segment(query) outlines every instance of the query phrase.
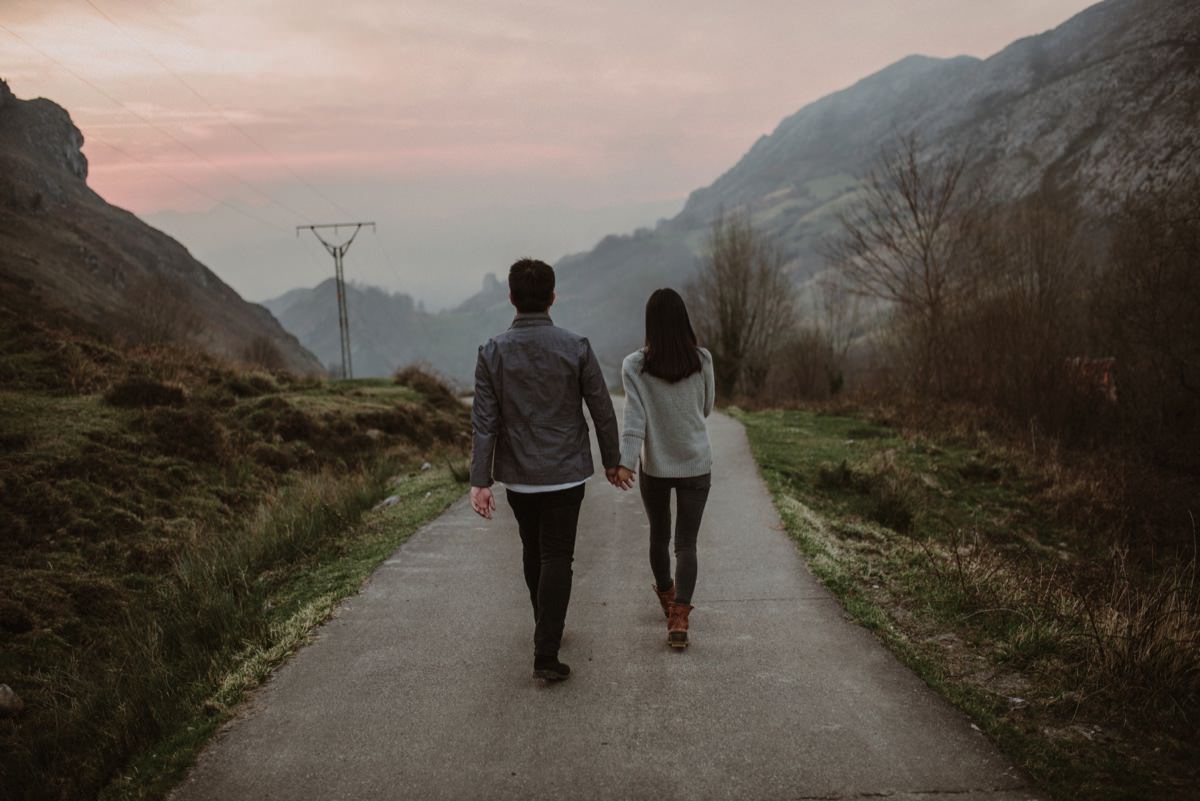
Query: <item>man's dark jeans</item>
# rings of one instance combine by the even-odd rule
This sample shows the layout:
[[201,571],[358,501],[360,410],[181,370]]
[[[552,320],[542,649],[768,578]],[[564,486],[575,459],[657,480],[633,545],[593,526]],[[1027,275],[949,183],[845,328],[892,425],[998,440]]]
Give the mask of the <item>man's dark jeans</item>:
[[557,657],[570,597],[573,573],[572,566],[579,513],[585,490],[583,484],[570,489],[543,493],[521,493],[507,490],[507,498],[518,522],[523,549],[524,573],[535,615],[535,656]]
[[671,538],[671,514],[670,501],[671,489],[675,490],[677,502],[677,516],[674,539],[676,560],[675,593],[676,603],[690,604],[697,579],[697,537],[711,484],[710,474],[679,478],[662,478],[649,475],[643,472],[639,480],[640,491],[650,526],[650,561],[656,585],[660,590],[667,590],[672,584],[670,550]]

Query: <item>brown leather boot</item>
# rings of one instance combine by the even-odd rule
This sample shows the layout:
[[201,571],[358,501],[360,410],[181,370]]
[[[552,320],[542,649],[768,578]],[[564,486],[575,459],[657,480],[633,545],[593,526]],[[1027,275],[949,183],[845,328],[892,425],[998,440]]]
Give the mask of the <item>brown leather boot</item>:
[[689,613],[694,607],[690,605],[671,602],[668,620],[668,644],[673,648],[686,648],[688,644],[688,622]]
[[665,617],[669,617],[670,611],[670,605],[674,602],[675,596],[675,586],[673,582],[672,585],[667,591],[659,591],[656,584],[652,584],[652,588],[660,601]]

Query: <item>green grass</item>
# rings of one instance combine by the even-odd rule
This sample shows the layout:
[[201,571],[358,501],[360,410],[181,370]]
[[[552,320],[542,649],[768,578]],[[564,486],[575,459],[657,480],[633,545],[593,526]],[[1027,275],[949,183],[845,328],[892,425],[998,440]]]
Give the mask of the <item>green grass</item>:
[[340,382],[328,387],[322,387],[289,394],[289,402],[296,407],[310,413],[339,412],[352,408],[356,411],[370,411],[389,410],[399,403],[419,404],[422,400],[420,394],[406,387],[398,386],[357,386]]
[[0,390],[0,436],[20,436],[26,447],[40,451],[50,457],[63,458],[78,454],[83,445],[95,437],[116,432],[133,418],[132,412],[98,403],[95,397],[61,396],[5,391]]
[[[1158,605],[1183,633],[1153,623],[1137,631],[1158,648],[1156,659],[1170,667],[1155,674],[1138,654],[1107,666],[1101,656],[1127,641],[1111,624],[1095,628],[1089,614],[1109,620],[1138,618],[1112,602],[1111,586],[1100,582],[1106,549],[1043,510],[1044,481],[1035,468],[984,442],[934,441],[867,420],[802,411],[733,412],[745,425],[753,450],[786,527],[815,573],[861,624],[874,632],[930,685],[961,708],[1055,799],[1183,799],[1190,793],[1200,750],[1194,736],[1196,641],[1184,601],[1177,615],[1169,603]],[[1166,598],[1181,599],[1190,591],[1184,582],[1166,583]],[[1141,587],[1128,591],[1144,608],[1153,588]]]
[[[239,694],[271,668],[417,524],[438,512],[462,488],[446,465],[466,455],[467,410],[432,379],[412,374],[407,386],[380,380],[334,382],[233,370],[200,354],[164,349],[131,353],[103,349],[65,332],[38,331],[0,347],[0,373],[26,377],[0,393],[0,529],[6,533],[6,558],[0,561],[0,678],[25,700],[24,713],[0,721],[0,795],[14,800],[93,797],[120,775],[115,797],[153,797],[166,787]],[[389,491],[400,492],[403,502],[377,518],[369,510]],[[429,460],[437,469],[408,476],[391,489],[392,476]],[[47,366],[31,378],[21,371],[30,363]]]
[[[172,731],[131,763],[128,769],[99,795],[106,801],[161,798],[180,780],[211,735],[229,718],[238,703],[292,653],[307,642],[314,629],[331,615],[340,600],[356,593],[373,570],[423,524],[436,516],[462,494],[463,486],[445,468],[407,474],[395,482],[369,482],[373,490],[360,497],[373,503],[385,492],[399,496],[399,502],[386,508],[367,511],[359,521],[325,538],[307,558],[293,562],[282,572],[272,576],[256,603],[258,635],[226,660],[222,670],[215,671],[191,689],[189,702]],[[266,518],[278,525],[275,516],[295,518],[298,510],[306,510],[309,505],[290,497]],[[291,528],[294,522],[282,522],[283,529]]]

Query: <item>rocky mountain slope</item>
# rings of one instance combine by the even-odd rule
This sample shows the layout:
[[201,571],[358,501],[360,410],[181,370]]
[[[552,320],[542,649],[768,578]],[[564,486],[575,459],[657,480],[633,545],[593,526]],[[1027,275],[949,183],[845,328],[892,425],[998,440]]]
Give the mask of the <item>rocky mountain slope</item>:
[[0,273],[32,281],[41,299],[70,311],[109,336],[186,341],[231,359],[266,362],[302,373],[318,372],[322,365],[263,308],[244,300],[172,238],[146,224],[130,213],[109,204],[87,186],[88,163],[81,151],[83,138],[65,110],[47,99],[21,100],[0,80]]
[[[1200,4],[1192,0],[1105,0],[1051,31],[1021,39],[988,59],[908,57],[846,89],[820,99],[782,121],[773,133],[758,140],[735,166],[709,186],[693,192],[681,214],[653,229],[603,240],[590,252],[564,258],[557,265],[560,286],[555,319],[590,336],[605,362],[614,363],[640,343],[644,299],[656,286],[682,286],[695,271],[696,257],[703,250],[707,225],[719,211],[743,211],[782,244],[798,282],[824,269],[818,244],[836,230],[834,210],[853,196],[859,180],[885,143],[915,132],[932,154],[964,153],[975,176],[984,178],[997,201],[1015,200],[1043,185],[1077,189],[1085,206],[1101,220],[1124,195],[1144,181],[1200,167]],[[504,287],[494,287],[468,300],[463,309],[504,309]]]
[[[836,230],[835,210],[854,196],[860,181],[885,144],[916,133],[930,156],[964,153],[974,176],[985,180],[993,197],[1000,202],[1017,199],[1043,186],[1075,189],[1086,207],[1100,223],[1124,195],[1147,180],[1200,168],[1200,4],[1192,0],[1105,0],[1047,32],[1019,40],[988,59],[911,56],[807,106],[781,122],[772,134],[760,138],[738,163],[709,186],[693,192],[681,214],[650,229],[603,239],[592,251],[560,259],[555,320],[590,337],[611,379],[623,355],[640,345],[644,299],[658,286],[683,286],[694,273],[710,221],[721,211],[742,211],[781,244],[800,283],[825,269],[819,244]],[[426,360],[460,382],[469,382],[477,343],[506,326],[512,312],[502,275],[485,277],[482,290],[451,313],[424,316],[411,309],[411,301],[384,303],[351,297],[352,328],[362,331],[363,352],[380,345],[388,350],[379,365]],[[336,306],[329,289],[306,316],[275,303],[268,304],[304,344],[328,360],[337,358]]]

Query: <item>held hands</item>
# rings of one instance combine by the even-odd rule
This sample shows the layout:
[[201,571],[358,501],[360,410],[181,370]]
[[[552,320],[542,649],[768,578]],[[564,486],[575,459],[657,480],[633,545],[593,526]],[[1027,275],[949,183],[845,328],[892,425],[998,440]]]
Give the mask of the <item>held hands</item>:
[[473,510],[482,517],[491,520],[496,506],[494,497],[490,488],[486,487],[471,487],[470,492],[470,500]]
[[624,491],[632,488],[635,482],[635,473],[622,466],[612,468],[605,469],[606,476],[610,483],[615,487]]
[[[496,507],[494,495],[489,487],[470,487],[470,502],[473,510],[481,517],[490,520]],[[622,490],[630,490],[635,484],[635,473],[625,467],[605,468],[606,479],[615,487]]]

